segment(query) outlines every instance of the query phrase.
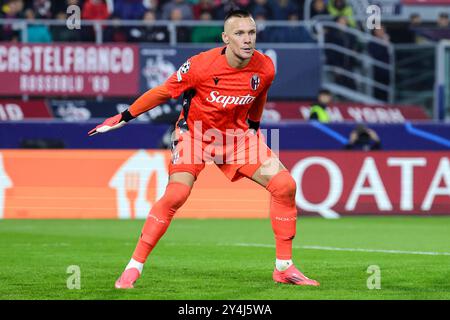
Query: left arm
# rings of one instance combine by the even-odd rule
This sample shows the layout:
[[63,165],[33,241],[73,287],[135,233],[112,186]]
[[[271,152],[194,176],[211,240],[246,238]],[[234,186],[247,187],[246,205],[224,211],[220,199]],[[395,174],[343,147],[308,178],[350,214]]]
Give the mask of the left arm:
[[255,100],[249,111],[248,116],[248,118],[249,128],[258,131],[260,124],[260,122],[266,101],[267,101],[267,98],[268,86]]
[[265,81],[264,81],[266,85],[263,91],[258,95],[250,109],[248,113],[248,117],[249,129],[253,129],[256,133],[259,129],[261,119],[263,112],[267,99],[268,91],[274,80],[275,76],[275,68],[273,63],[271,59],[267,56],[265,56],[267,60],[266,67],[270,70]]

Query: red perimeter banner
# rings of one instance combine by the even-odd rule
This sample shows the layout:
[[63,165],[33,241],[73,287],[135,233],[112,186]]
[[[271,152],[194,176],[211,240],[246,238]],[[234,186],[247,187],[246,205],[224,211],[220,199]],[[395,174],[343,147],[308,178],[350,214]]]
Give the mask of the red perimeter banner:
[[[334,103],[327,108],[332,122],[337,122],[352,121],[374,123],[402,123],[408,120],[428,120],[430,119],[421,107],[416,106],[394,105],[376,106],[378,105],[367,105],[355,103]],[[312,102],[295,102],[273,101],[267,103],[265,109],[263,117],[267,121],[294,120],[305,120],[309,119],[310,109]]]
[[74,45],[66,44],[0,44],[0,95],[14,95],[25,94],[43,96],[54,95],[77,96],[95,95],[114,96],[135,95],[138,91],[138,70],[139,66],[137,45],[126,45],[120,44],[108,45],[78,44]]
[[53,118],[45,101],[43,100],[29,101],[25,102],[20,100],[0,100],[0,121],[20,121],[28,119],[44,119]]
[[293,151],[280,154],[283,163],[288,167],[298,186],[296,201],[301,212],[318,213],[326,217],[336,217],[340,215],[377,214],[407,215],[414,214],[424,215],[435,214],[450,214],[450,152],[376,152],[372,153],[358,152],[301,152]]
[[[170,152],[161,150],[0,150],[0,218],[115,218],[124,219],[145,218],[154,203],[163,195],[168,179],[167,167],[170,160]],[[292,151],[280,153],[281,160],[290,171],[297,184],[296,202],[300,214],[318,214],[330,218],[346,215],[373,214],[378,215],[439,215],[450,214],[450,152],[304,152]],[[246,178],[231,183],[215,165],[207,165],[198,178],[188,200],[177,213],[176,218],[269,218],[270,194],[262,187]]]

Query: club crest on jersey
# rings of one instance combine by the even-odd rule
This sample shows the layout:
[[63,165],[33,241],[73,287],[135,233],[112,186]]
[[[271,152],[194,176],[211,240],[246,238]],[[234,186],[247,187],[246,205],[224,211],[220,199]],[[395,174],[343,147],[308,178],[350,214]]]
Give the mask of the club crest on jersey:
[[261,82],[259,77],[258,74],[254,74],[251,79],[250,83],[253,90],[257,90],[258,86],[259,88],[260,82]]

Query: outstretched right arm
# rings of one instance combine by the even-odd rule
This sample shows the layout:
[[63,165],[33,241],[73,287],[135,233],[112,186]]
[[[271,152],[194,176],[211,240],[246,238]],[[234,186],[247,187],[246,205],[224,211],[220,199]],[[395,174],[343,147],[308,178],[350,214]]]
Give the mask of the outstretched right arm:
[[146,92],[137,99],[129,108],[129,109],[106,120],[88,133],[90,137],[98,133],[102,133],[117,129],[123,126],[129,121],[141,114],[163,103],[172,98],[177,98],[185,91],[194,87],[197,82],[196,70],[200,64],[196,62],[198,56],[194,56],[188,60],[175,72],[170,76],[164,84],[151,89]]
[[149,90],[143,94],[126,110],[121,113],[107,119],[101,124],[97,126],[93,129],[88,132],[89,137],[98,133],[104,133],[112,130],[117,129],[123,126],[129,121],[135,118],[141,114],[165,102],[172,97],[169,91],[165,85],[161,85],[156,87]]

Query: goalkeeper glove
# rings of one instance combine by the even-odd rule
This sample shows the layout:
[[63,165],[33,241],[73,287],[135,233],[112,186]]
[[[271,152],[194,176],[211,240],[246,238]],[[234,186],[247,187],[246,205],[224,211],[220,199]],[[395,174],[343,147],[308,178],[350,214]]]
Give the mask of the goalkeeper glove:
[[97,126],[93,129],[88,132],[89,137],[98,133],[103,133],[116,129],[120,128],[126,124],[129,121],[135,118],[128,110],[126,110],[121,113],[107,119],[101,124]]

